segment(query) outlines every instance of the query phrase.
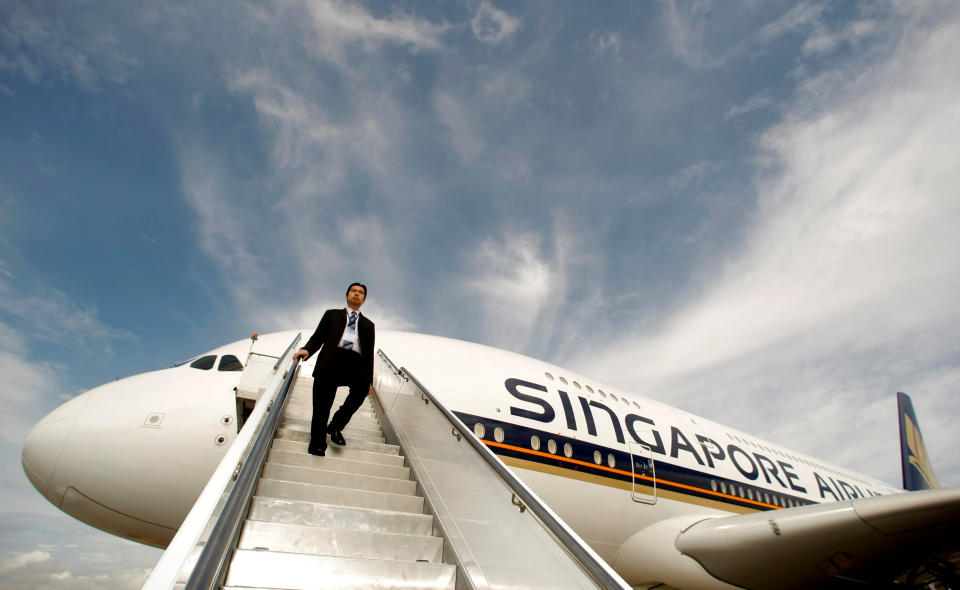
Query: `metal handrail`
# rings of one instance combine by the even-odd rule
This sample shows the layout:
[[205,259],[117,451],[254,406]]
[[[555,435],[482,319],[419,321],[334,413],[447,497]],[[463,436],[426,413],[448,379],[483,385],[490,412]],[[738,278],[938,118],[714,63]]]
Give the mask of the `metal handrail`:
[[[211,532],[185,585],[185,590],[210,590],[219,587],[224,578],[241,530],[241,525],[250,503],[287,400],[287,394],[300,369],[300,358],[293,358],[282,387],[274,399],[258,435],[252,446],[247,459],[235,475],[236,481]],[[280,358],[285,358],[290,349],[300,341],[299,333]]]
[[280,366],[280,364],[290,350],[299,343],[300,339],[301,333],[298,333],[298,335],[288,346],[281,355],[277,358],[277,362],[274,367],[274,370],[277,370]]
[[429,401],[433,403],[505,483],[513,493],[513,501],[523,510],[528,509],[558,541],[577,563],[596,583],[609,590],[630,590],[630,586],[604,561],[521,480],[507,468],[505,464],[454,414],[449,410],[404,366],[399,369],[381,349],[378,353],[399,375],[412,381]]

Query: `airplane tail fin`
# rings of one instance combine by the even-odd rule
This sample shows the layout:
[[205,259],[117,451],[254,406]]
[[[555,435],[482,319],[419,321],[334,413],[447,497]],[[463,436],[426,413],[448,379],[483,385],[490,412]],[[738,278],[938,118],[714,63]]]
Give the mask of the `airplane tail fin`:
[[933,471],[924,441],[922,437],[910,397],[901,391],[897,395],[899,415],[903,482],[904,489],[910,491],[935,488],[939,488],[940,484]]

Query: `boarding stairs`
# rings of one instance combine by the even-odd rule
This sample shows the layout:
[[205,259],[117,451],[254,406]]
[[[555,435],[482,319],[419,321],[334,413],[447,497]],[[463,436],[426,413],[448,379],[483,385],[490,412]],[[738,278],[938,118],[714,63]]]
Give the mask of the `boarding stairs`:
[[[419,588],[454,589],[456,566],[442,563],[442,538],[433,535],[433,517],[423,513],[424,502],[397,446],[387,444],[371,399],[367,399],[344,430],[345,447],[329,444],[325,458],[307,454],[310,431],[312,378],[301,376],[296,382],[270,450],[225,581],[225,588]],[[333,408],[339,407],[348,392],[344,387],[337,392]]]
[[[253,409],[208,484],[144,586],[144,590],[281,589],[417,589],[486,590],[496,588],[625,589],[629,587],[547,507],[408,370],[396,367],[384,351],[378,351],[373,390],[343,432],[346,446],[328,445],[325,458],[307,454],[312,406],[312,378],[301,375],[292,354],[298,347],[299,335],[279,358],[260,359],[259,370],[252,354],[238,389],[238,409],[244,395]],[[333,407],[339,407],[348,391],[339,389]]]

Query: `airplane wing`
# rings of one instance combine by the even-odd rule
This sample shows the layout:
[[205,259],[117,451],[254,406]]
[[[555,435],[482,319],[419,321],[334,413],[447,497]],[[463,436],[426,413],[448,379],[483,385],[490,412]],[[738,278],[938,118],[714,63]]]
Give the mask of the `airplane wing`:
[[960,487],[909,492],[765,512],[703,520],[688,527],[676,538],[675,545],[679,552],[693,559],[714,577],[735,586],[759,590],[792,588],[887,587],[897,583],[907,588],[920,587],[937,580],[952,588],[960,587]]

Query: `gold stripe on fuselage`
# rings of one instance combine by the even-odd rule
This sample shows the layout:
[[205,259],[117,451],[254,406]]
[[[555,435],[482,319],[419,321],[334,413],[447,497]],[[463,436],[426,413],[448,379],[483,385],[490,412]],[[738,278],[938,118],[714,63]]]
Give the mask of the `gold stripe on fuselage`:
[[[713,496],[756,505],[756,508],[733,504],[717,499],[703,498],[695,495],[660,487],[656,491],[657,497],[740,514],[756,512],[763,508],[779,509],[782,507],[674,482],[664,482],[670,485]],[[498,455],[505,464],[515,467],[623,490],[632,491],[633,487],[630,482],[554,465],[548,465],[536,460]],[[564,463],[596,469],[633,477],[632,473],[601,465],[592,464],[577,460],[493,441],[483,440],[485,444],[491,447],[503,448],[511,451],[545,458]],[[639,485],[640,492],[650,495],[654,492],[651,485]],[[646,480],[652,480],[647,476],[637,476]]]

